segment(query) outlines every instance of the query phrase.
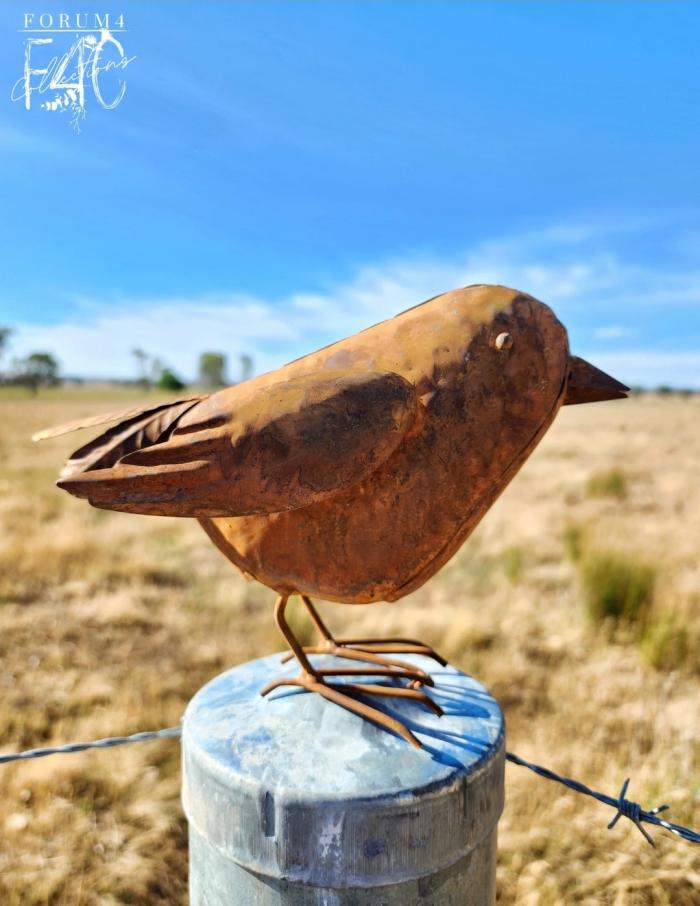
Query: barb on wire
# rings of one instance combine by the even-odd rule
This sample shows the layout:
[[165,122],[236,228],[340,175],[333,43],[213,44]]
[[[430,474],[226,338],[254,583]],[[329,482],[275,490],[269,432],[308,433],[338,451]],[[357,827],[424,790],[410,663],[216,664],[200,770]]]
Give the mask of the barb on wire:
[[[651,836],[642,825],[643,822],[664,828],[676,836],[691,843],[700,844],[700,834],[688,828],[668,822],[658,817],[659,813],[668,809],[669,805],[662,805],[650,810],[645,810],[636,802],[626,799],[626,795],[630,782],[629,777],[623,784],[617,798],[595,791],[578,781],[564,777],[545,767],[529,762],[510,752],[506,752],[506,759],[514,764],[525,767],[544,778],[561,784],[574,791],[591,797],[604,804],[616,809],[616,813],[608,825],[608,829],[612,829],[621,817],[627,818],[633,823],[652,846],[656,846]],[[175,738],[181,736],[181,726],[175,726],[161,730],[140,732],[127,736],[115,736],[88,742],[77,742],[55,747],[38,748],[16,753],[0,754],[0,764],[43,757],[56,754],[66,754],[84,751],[90,749],[104,749],[131,743],[145,742],[165,738]]]
[[506,759],[513,763],[527,768],[542,777],[559,783],[577,792],[591,797],[617,810],[615,815],[608,825],[608,829],[612,829],[621,817],[625,817],[632,821],[649,843],[656,846],[651,836],[642,826],[642,822],[665,828],[673,834],[691,843],[700,844],[700,834],[692,830],[657,817],[658,813],[668,809],[668,804],[646,811],[638,803],[625,799],[629,783],[629,777],[623,784],[618,797],[614,798],[591,789],[581,782],[561,776],[550,770],[539,765],[526,761],[513,753],[507,752]]
[[126,736],[109,737],[89,742],[79,742],[53,747],[37,748],[16,753],[0,754],[0,764],[43,757],[56,754],[68,754],[91,749],[109,748],[125,744],[143,742],[163,738],[172,738],[181,736],[181,726],[177,726],[155,731],[145,731]]
[[[643,827],[641,823],[641,806],[637,803],[629,801],[625,797],[631,778],[627,778],[622,785],[618,799],[617,808],[617,812],[607,826],[609,830],[614,827],[620,817],[626,817],[633,822],[648,842],[653,846],[655,846],[653,839],[650,835]],[[650,810],[649,814],[654,815],[671,807],[667,803]]]

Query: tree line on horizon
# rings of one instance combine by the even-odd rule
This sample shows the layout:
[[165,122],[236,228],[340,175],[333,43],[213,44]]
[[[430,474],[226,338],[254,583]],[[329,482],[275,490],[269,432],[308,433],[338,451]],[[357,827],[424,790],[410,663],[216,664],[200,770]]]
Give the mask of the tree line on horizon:
[[[255,363],[250,355],[242,354],[238,356],[240,370],[238,379],[231,380],[228,375],[228,359],[224,353],[209,351],[200,353],[197,385],[207,389],[216,389],[234,383],[244,382],[252,377]],[[137,383],[145,389],[153,387],[166,391],[178,391],[184,389],[187,385],[171,368],[163,364],[159,358],[151,356],[141,348],[134,348],[131,353],[136,361],[138,373]]]
[[[21,358],[12,359],[9,371],[0,370],[0,384],[23,386],[32,394],[36,394],[40,387],[50,387],[59,385],[63,381],[58,360],[51,352],[38,351]],[[188,386],[173,369],[141,348],[134,348],[131,352],[136,364],[137,377],[130,381],[118,381],[118,383],[131,383],[147,390],[156,389],[166,392],[178,392]],[[197,385],[210,390],[231,384],[245,381],[252,377],[254,370],[253,358],[247,354],[239,354],[239,375],[237,380],[231,380],[228,375],[228,360],[226,354],[220,352],[206,351],[200,354]],[[0,365],[2,365],[12,332],[10,327],[0,326]]]
[[[37,393],[40,387],[50,387],[59,385],[63,381],[58,360],[51,352],[37,350],[22,358],[13,358],[9,372],[0,371],[0,385],[5,384],[24,386],[33,394]],[[131,353],[136,362],[137,378],[130,380],[114,380],[114,383],[135,385],[147,390],[156,389],[165,392],[179,392],[189,385],[170,367],[141,348],[132,348]],[[249,354],[238,354],[239,374],[237,379],[230,379],[228,372],[228,359],[225,353],[210,351],[200,353],[196,385],[208,390],[213,390],[232,384],[244,382],[251,378],[254,372],[254,359]],[[662,383],[653,389],[632,385],[631,390],[634,394],[653,392],[663,395],[673,395],[691,396],[700,393],[699,389],[675,387]],[[0,367],[8,347],[13,328],[0,325]]]

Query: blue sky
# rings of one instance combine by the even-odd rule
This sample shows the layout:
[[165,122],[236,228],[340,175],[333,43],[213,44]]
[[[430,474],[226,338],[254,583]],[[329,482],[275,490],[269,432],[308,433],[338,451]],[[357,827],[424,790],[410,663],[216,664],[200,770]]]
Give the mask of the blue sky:
[[[24,4],[5,0],[0,9],[0,210],[0,322],[15,328],[9,356],[43,348],[56,353],[68,374],[134,376],[133,346],[143,347],[189,377],[203,348],[254,355],[257,370],[267,369],[454,286],[475,282],[503,282],[548,301],[569,329],[573,349],[630,383],[700,386],[700,67],[697,62],[700,4],[667,2],[491,3],[367,0],[362,2],[128,3],[112,9],[45,3],[34,12],[124,12],[126,31],[117,35],[132,62],[122,74],[127,91],[116,109],[101,109],[88,86],[85,119],[76,135],[65,113],[42,110],[37,92],[29,111],[9,97],[24,65]],[[50,33],[62,54],[73,38]],[[106,92],[114,93],[114,74],[105,76]],[[34,50],[37,68],[48,50]]]

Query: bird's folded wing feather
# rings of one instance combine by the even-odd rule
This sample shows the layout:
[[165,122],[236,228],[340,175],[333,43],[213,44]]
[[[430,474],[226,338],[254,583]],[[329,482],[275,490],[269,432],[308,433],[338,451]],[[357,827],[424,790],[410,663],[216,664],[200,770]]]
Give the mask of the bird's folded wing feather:
[[96,415],[75,420],[45,429],[33,434],[31,439],[36,442],[57,437],[82,429],[95,427],[117,421],[123,422],[136,416],[145,417],[176,405],[187,403],[193,403],[202,400],[206,396],[191,396],[157,404],[141,405],[129,408]]
[[418,403],[413,385],[395,373],[316,372],[301,378],[247,391],[242,387],[222,391],[197,404],[178,418],[177,425],[159,442],[150,442],[128,453],[109,468],[91,467],[85,472],[67,474],[58,485],[102,508],[152,514],[209,517],[272,513],[306,506],[354,485],[378,468],[394,451],[415,421]]
[[179,400],[146,410],[138,411],[107,430],[74,452],[65,464],[61,474],[62,479],[75,474],[112,467],[126,456],[136,450],[143,449],[168,437],[182,416],[197,404],[203,397],[186,400]]

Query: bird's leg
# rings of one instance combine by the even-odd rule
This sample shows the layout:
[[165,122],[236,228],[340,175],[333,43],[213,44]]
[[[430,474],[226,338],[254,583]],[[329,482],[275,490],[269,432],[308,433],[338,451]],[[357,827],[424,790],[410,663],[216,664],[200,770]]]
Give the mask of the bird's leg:
[[[284,616],[289,596],[286,595],[278,597],[275,604],[274,613],[275,622],[285,638],[290,647],[291,652],[287,660],[295,656],[301,667],[304,674],[315,679],[319,678],[317,672],[313,667],[307,657],[304,648],[297,640]],[[264,690],[262,694],[266,694]]]
[[[295,656],[302,669],[302,678],[310,677],[319,682],[324,676],[372,676],[405,679],[418,684],[434,685],[432,679],[426,672],[411,664],[372,656],[355,656],[354,652],[341,655],[351,659],[365,661],[378,666],[367,667],[317,668],[312,665],[308,657],[309,654],[334,654],[332,638],[330,646],[302,646],[296,638],[284,615],[289,596],[280,596],[276,601],[274,613],[277,625],[291,648],[291,653],[284,658],[283,663]],[[320,617],[316,615],[321,626]]]
[[[376,639],[346,639],[336,640],[324,622],[308,596],[300,596],[320,636],[319,642],[312,646],[306,646],[303,650],[308,654],[331,654],[341,657],[405,669],[416,669],[411,665],[405,662],[385,657],[384,655],[399,653],[411,653],[424,655],[432,658],[444,667],[447,663],[432,647],[417,640],[402,638]],[[293,654],[289,653],[283,661],[290,660]]]
[[[411,732],[398,720],[352,697],[354,695],[374,695],[397,698],[405,698],[424,704],[440,717],[443,712],[440,706],[419,689],[354,682],[333,684],[326,679],[335,676],[377,677],[409,680],[412,684],[434,684],[428,675],[409,664],[396,667],[393,662],[385,662],[383,667],[355,668],[317,668],[312,664],[307,655],[314,652],[302,646],[296,638],[284,615],[289,596],[280,596],[276,601],[274,614],[277,625],[291,648],[291,656],[296,657],[302,672],[296,677],[280,678],[269,683],[260,691],[263,697],[275,689],[285,686],[297,686],[321,696],[369,720],[398,734],[420,749],[421,744]],[[316,614],[318,628],[324,627],[320,617]],[[319,653],[333,653],[325,648]]]

